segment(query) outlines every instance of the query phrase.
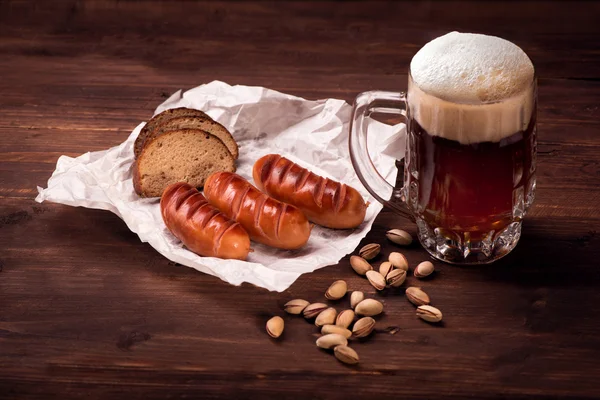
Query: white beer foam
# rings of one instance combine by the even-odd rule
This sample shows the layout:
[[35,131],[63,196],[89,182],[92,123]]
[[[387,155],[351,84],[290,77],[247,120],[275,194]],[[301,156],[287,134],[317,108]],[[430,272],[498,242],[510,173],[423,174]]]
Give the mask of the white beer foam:
[[534,67],[528,56],[516,45],[508,41],[497,37],[475,34],[452,32],[436,39],[425,45],[412,59],[410,69],[412,80],[409,85],[407,98],[411,115],[428,133],[464,143],[496,142],[528,127],[534,105]]

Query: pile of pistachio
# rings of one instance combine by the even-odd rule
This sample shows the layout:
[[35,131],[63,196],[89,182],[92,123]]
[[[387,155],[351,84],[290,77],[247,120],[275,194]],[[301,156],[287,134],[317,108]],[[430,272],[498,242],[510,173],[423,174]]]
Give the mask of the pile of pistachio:
[[[383,313],[383,304],[375,299],[365,298],[364,293],[360,291],[352,291],[350,298],[351,309],[346,309],[338,313],[336,309],[323,303],[311,303],[302,299],[294,299],[285,304],[284,309],[288,314],[302,315],[309,320],[314,319],[315,325],[321,329],[322,336],[317,339],[316,345],[321,348],[332,351],[339,361],[348,364],[356,364],[359,360],[358,353],[348,346],[348,339],[366,338],[373,332],[376,322],[373,317]],[[408,261],[404,255],[398,252],[391,252],[387,260],[381,263],[377,272],[369,262],[379,255],[381,248],[380,244],[368,244],[360,249],[358,255],[351,256],[350,263],[355,272],[366,277],[372,286],[379,292],[389,287],[398,288],[405,282],[409,269]],[[420,287],[410,286],[405,291],[407,300],[417,306],[416,315],[427,322],[436,323],[442,321],[442,314],[440,310],[429,305],[431,299]],[[329,300],[340,300],[348,293],[347,283],[341,279],[332,283],[325,293],[325,298]],[[412,243],[412,236],[403,230],[393,229],[386,233],[387,238],[397,244],[406,246]],[[270,318],[266,325],[267,333],[274,338],[280,337],[284,329],[284,320],[279,316]],[[413,275],[417,278],[427,277],[435,271],[432,262],[423,261],[414,268]]]

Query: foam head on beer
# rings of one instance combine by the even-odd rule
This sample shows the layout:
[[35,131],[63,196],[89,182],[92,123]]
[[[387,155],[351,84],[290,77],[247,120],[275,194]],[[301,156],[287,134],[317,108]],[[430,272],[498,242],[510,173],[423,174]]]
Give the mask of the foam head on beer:
[[498,142],[518,132],[526,130],[531,119],[534,106],[534,68],[532,62],[523,50],[516,45],[502,38],[478,34],[452,32],[435,39],[424,46],[413,58],[410,65],[411,78],[407,97],[410,115],[431,135],[438,136],[465,144],[484,142]]

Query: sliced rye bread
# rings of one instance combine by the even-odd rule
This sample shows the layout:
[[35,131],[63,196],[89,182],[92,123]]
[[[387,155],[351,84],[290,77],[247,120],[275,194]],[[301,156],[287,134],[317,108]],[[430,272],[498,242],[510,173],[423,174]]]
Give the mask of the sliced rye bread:
[[160,197],[165,188],[170,184],[177,182],[185,182],[197,188],[203,187],[206,178],[215,172],[222,171],[236,172],[235,161],[225,145],[221,140],[205,131],[197,129],[184,129],[167,132],[154,139],[145,145],[139,157],[134,163],[133,176],[134,189],[141,197]]
[[154,128],[146,137],[146,142],[166,132],[181,129],[199,129],[204,130],[221,139],[235,159],[239,157],[238,147],[233,137],[227,129],[217,122],[209,118],[204,118],[193,116],[182,116],[169,119]]
[[140,154],[147,136],[155,127],[172,118],[187,116],[193,116],[206,118],[210,119],[210,117],[202,111],[189,108],[182,107],[178,108],[168,109],[156,115],[147,122],[140,132],[134,143],[134,153],[136,160]]

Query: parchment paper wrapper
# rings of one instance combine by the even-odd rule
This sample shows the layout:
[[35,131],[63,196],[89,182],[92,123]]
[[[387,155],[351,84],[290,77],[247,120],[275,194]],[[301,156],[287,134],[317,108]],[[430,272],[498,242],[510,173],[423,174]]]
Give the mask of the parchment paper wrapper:
[[[382,206],[369,195],[358,179],[351,164],[348,149],[348,129],[351,107],[342,100],[330,99],[311,101],[260,87],[232,86],[217,80],[182,93],[178,91],[156,109],[156,114],[166,109],[185,106],[202,110],[230,130],[239,145],[238,173],[252,182],[251,170],[254,162],[264,154],[279,153],[318,174],[354,186],[370,203],[364,223],[354,230],[333,230],[315,226],[306,247],[295,251],[283,251],[252,242],[253,250],[247,261],[227,260],[199,256],[187,250],[166,228],[160,216],[159,199],[144,199],[135,194],[132,183],[133,143],[144,123],[137,126],[123,143],[107,150],[86,153],[76,158],[61,156],[45,190],[38,186],[37,202],[49,201],[69,205],[108,210],[116,214],[127,224],[128,228],[169,260],[217,277],[234,285],[246,282],[274,291],[284,291],[302,274],[336,263],[347,254],[352,252],[370,229]],[[402,157],[404,144],[404,125],[389,126],[371,120],[369,127],[369,145],[373,162],[383,176],[390,182],[396,182],[395,158]]]

